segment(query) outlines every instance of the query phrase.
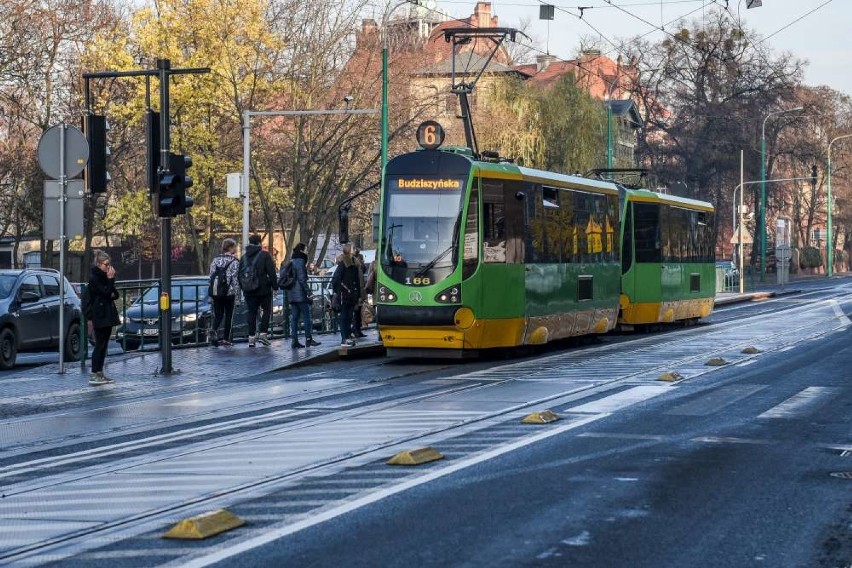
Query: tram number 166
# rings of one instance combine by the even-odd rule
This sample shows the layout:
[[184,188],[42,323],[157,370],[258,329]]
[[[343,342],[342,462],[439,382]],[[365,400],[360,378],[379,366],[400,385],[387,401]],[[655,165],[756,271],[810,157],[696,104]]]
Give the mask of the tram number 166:
[[405,282],[406,285],[423,286],[427,286],[431,284],[431,279],[428,277],[406,277]]

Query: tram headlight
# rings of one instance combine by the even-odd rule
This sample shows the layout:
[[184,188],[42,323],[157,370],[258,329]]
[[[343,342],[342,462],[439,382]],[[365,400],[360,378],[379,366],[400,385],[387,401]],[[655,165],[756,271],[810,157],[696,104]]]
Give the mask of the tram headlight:
[[380,285],[378,289],[378,301],[384,303],[392,303],[397,301],[398,299],[397,295],[392,291],[386,287]]
[[435,297],[435,302],[443,304],[455,304],[460,303],[462,299],[461,292],[461,288],[458,284],[440,291]]

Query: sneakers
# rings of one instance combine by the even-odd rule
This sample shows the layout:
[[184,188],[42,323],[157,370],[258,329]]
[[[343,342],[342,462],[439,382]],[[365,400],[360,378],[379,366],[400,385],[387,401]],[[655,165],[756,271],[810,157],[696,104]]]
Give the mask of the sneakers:
[[232,346],[232,342],[226,339],[224,339],[221,341],[221,345],[224,347],[228,347]]
[[320,346],[321,342],[316,341],[311,338],[307,338],[306,341],[306,345],[310,347],[315,346]]
[[301,344],[296,340],[291,343],[291,347],[292,349],[305,348],[305,345]]
[[91,374],[89,381],[89,385],[94,386],[100,386],[112,383],[114,382],[114,380],[105,376],[102,372],[96,372]]
[[349,339],[345,341],[340,344],[340,347],[353,347],[356,345],[354,340]]
[[251,336],[248,337],[248,346],[251,347],[255,347],[256,341],[256,336],[251,335]]
[[271,344],[267,337],[267,334],[263,333],[257,335],[257,342],[265,346],[270,346]]
[[209,335],[210,345],[216,347],[218,347],[220,342],[219,341],[217,332],[215,330],[211,330],[211,331]]

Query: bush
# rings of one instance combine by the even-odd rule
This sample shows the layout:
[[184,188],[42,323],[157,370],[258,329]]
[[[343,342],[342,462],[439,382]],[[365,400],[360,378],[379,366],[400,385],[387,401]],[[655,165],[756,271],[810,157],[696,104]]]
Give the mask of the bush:
[[806,247],[801,250],[800,263],[801,268],[814,268],[822,266],[822,258],[820,252],[820,250],[814,247]]

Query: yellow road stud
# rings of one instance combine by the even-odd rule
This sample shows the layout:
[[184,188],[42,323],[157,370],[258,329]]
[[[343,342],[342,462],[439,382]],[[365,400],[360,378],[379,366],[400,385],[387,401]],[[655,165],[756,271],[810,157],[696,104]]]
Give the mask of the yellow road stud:
[[741,353],[746,354],[756,354],[761,352],[760,350],[755,347],[751,346],[744,348],[741,352]]
[[244,520],[224,509],[218,510],[181,520],[162,536],[164,538],[201,540],[246,524]]
[[665,372],[661,374],[658,378],[659,381],[674,382],[680,380],[684,378],[682,375],[675,371]]
[[389,465],[404,465],[409,466],[414,465],[418,465],[445,458],[442,454],[433,448],[429,447],[424,447],[411,450],[402,451],[398,453],[386,462]]
[[525,424],[546,424],[560,419],[559,415],[548,409],[540,411],[534,412],[524,417],[521,422]]
[[722,358],[720,357],[716,357],[709,359],[705,364],[705,365],[712,366],[722,366],[727,364],[728,362]]

